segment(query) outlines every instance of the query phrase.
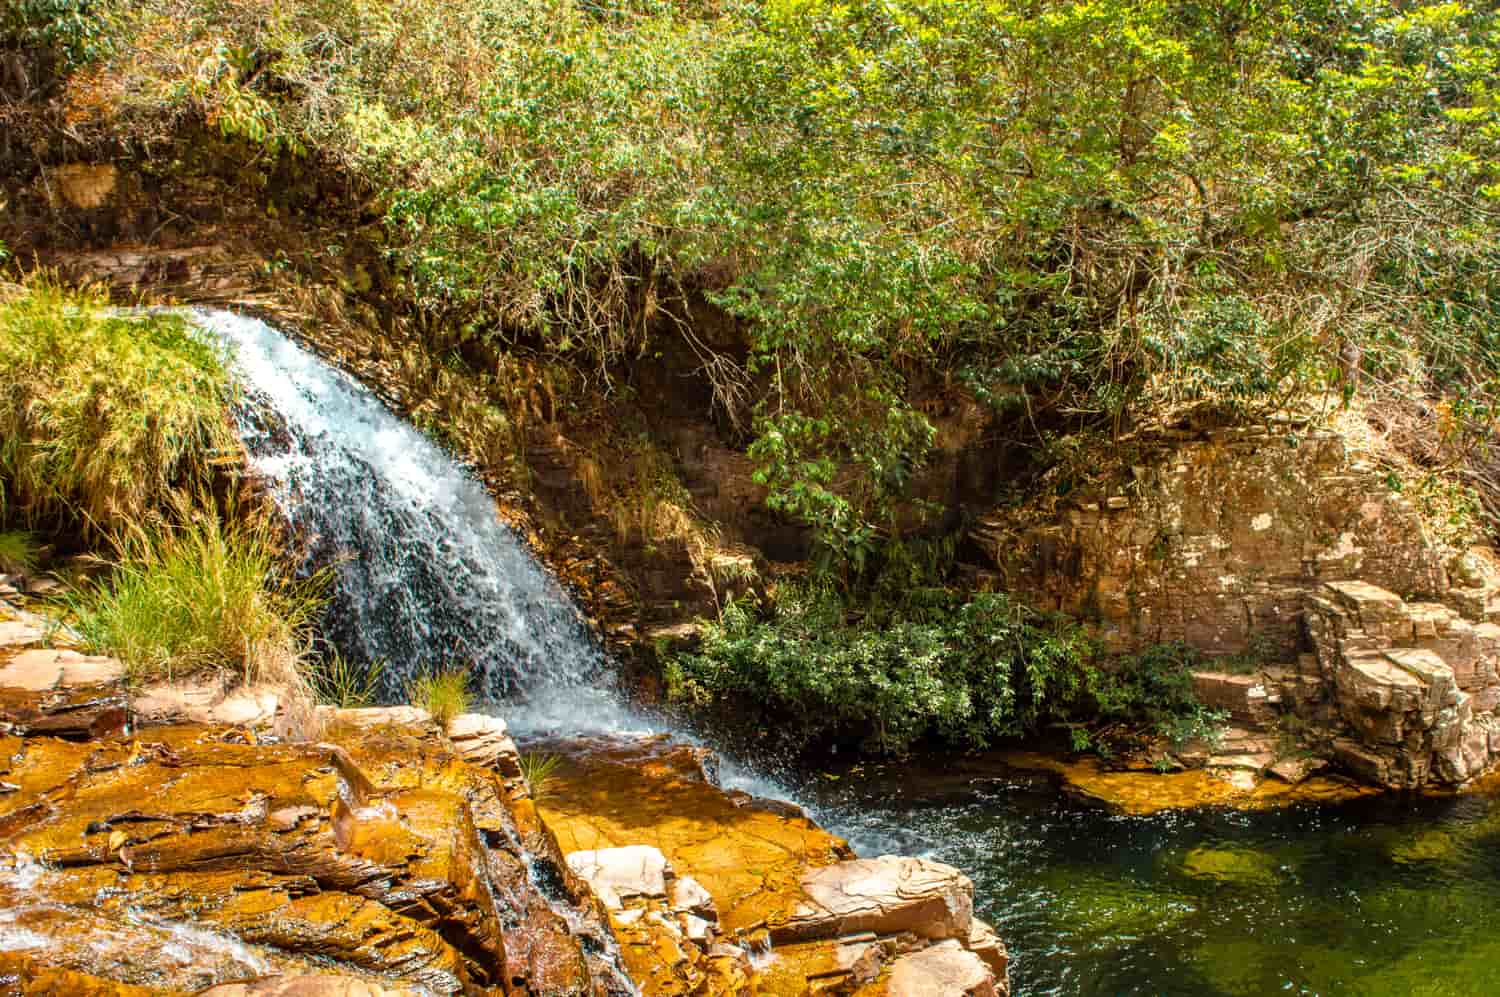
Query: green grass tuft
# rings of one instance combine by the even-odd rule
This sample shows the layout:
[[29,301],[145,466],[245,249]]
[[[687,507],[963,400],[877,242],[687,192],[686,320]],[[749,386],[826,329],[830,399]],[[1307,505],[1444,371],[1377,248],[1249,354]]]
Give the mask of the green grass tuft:
[[134,529],[117,542],[119,553],[115,569],[106,577],[73,593],[69,598],[77,630],[90,651],[118,656],[134,681],[170,679],[206,671],[226,671],[246,682],[261,680],[299,685],[301,658],[307,649],[315,615],[323,601],[324,576],[297,582],[285,581],[273,529],[267,520],[225,526],[211,515],[198,515],[179,526],[156,525]]
[[545,793],[547,787],[552,780],[555,771],[561,761],[561,756],[554,754],[529,753],[520,756],[520,766],[533,799],[540,799]]
[[178,314],[118,312],[98,291],[63,291],[40,277],[16,293],[0,296],[0,513],[31,525],[69,525],[75,520],[97,539],[131,528],[172,505],[175,496],[197,489],[223,454],[237,452],[239,445],[227,415],[231,389],[221,350],[196,336],[186,318]]
[[34,569],[37,563],[38,550],[34,539],[30,533],[19,531],[0,531],[0,572],[8,573],[27,574]]
[[451,668],[441,671],[422,675],[412,680],[407,687],[408,700],[413,704],[427,710],[435,723],[445,730],[454,718],[468,711],[472,698],[468,685],[468,672],[461,668]]
[[318,702],[343,708],[361,708],[375,705],[380,681],[386,669],[385,661],[377,661],[365,666],[348,660],[333,649],[319,661],[304,670],[311,690]]

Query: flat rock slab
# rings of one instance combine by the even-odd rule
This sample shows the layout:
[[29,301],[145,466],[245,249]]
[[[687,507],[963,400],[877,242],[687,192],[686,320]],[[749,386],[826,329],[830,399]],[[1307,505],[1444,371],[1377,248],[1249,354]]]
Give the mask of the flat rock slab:
[[85,655],[70,650],[34,649],[20,652],[0,668],[0,687],[19,689],[29,692],[43,692],[63,687],[105,685],[122,681],[125,675],[124,665],[112,658]]
[[655,847],[636,845],[605,849],[578,851],[567,854],[566,861],[572,871],[587,882],[603,903],[611,909],[621,909],[625,898],[666,898],[668,881],[674,874],[663,853]]
[[269,726],[273,723],[285,695],[285,690],[276,686],[239,687],[227,693],[220,682],[210,680],[173,684],[161,683],[145,687],[132,701],[133,712],[141,722],[149,724],[190,723],[219,724],[249,727]]
[[978,955],[965,949],[956,941],[946,941],[898,958],[891,966],[886,992],[889,997],[994,997],[998,994],[994,977],[990,969]]
[[9,647],[25,647],[42,643],[45,637],[44,628],[37,623],[22,619],[0,619],[0,648]]
[[771,924],[772,942],[813,940],[865,932],[896,934],[911,932],[930,939],[968,938],[972,927],[972,884],[968,878],[951,866],[929,860],[898,856],[884,856],[872,859],[855,859],[808,871],[800,881],[806,899],[797,905],[785,921]]

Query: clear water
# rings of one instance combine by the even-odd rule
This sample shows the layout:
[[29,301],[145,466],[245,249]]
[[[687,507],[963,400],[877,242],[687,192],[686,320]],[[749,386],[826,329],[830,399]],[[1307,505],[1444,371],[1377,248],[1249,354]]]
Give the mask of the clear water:
[[1074,801],[1042,782],[994,777],[923,793],[924,773],[894,770],[886,774],[802,786],[817,815],[864,854],[906,853],[929,856],[962,868],[975,882],[977,913],[994,924],[1011,949],[1013,981],[1017,995],[1171,995],[1219,997],[1283,994],[1377,997],[1500,994],[1500,800],[1485,796],[1432,799],[1380,798],[1336,806],[1247,813],[1217,808],[1128,817]]
[[[1209,810],[1130,818],[1082,805],[1033,782],[895,767],[829,780],[819,776],[770,778],[767,768],[724,765],[724,781],[763,795],[799,799],[862,854],[923,854],[957,865],[974,879],[978,912],[996,926],[1011,948],[1017,995],[1500,995],[1500,803],[1485,797],[1416,801],[1388,799],[1330,808],[1251,813]],[[198,316],[204,327],[229,344],[254,404],[244,410],[243,432],[285,512],[312,541],[312,559],[337,562],[339,596],[328,626],[345,651],[360,660],[385,660],[393,688],[420,667],[466,662],[514,727],[546,731],[579,732],[650,728],[652,721],[623,706],[610,687],[608,666],[565,594],[498,519],[485,489],[438,447],[394,416],[358,384],[256,320],[213,311]]]

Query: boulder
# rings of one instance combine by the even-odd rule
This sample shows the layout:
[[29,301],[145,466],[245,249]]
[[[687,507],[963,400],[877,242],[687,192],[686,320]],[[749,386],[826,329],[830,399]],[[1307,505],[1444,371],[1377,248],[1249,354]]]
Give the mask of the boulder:
[[851,859],[805,872],[800,884],[805,897],[782,922],[770,925],[773,942],[814,940],[870,931],[880,934],[912,933],[928,939],[967,939],[972,929],[972,885],[969,879],[951,866],[929,860],[909,857],[885,856],[874,859]]
[[992,971],[978,955],[963,948],[957,940],[949,940],[900,957],[891,966],[886,992],[891,997],[996,997],[999,993]]
[[447,729],[448,737],[460,755],[469,763],[495,769],[508,778],[519,778],[522,773],[517,748],[508,733],[506,722],[498,717],[475,713],[466,713],[453,718]]

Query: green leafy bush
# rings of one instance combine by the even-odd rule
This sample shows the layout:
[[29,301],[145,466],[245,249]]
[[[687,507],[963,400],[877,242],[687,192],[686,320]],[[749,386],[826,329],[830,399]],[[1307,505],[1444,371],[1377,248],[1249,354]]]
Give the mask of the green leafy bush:
[[667,667],[669,692],[677,701],[730,702],[736,712],[748,710],[751,722],[798,744],[823,739],[853,740],[876,752],[900,752],[927,737],[962,746],[983,746],[994,739],[1026,735],[1053,721],[1110,719],[1156,726],[1200,713],[1188,675],[1189,656],[1175,649],[1115,662],[1101,661],[1090,639],[1078,625],[1036,614],[997,592],[965,596],[940,588],[915,590],[898,606],[875,604],[855,614],[832,586],[815,582],[783,585],[766,614],[731,600],[716,623],[707,625],[699,652],[677,656]]
[[[1320,2],[1249,7],[1134,0],[956,3],[946,0],[751,0],[631,3],[610,9],[563,0],[420,0],[345,4],[314,0],[147,0],[112,7],[115,54],[70,84],[68,120],[146,142],[188,119],[250,148],[336,170],[385,223],[381,239],[408,304],[443,338],[481,337],[500,350],[537,351],[613,384],[661,338],[682,338],[698,355],[720,413],[748,441],[774,508],[816,528],[831,559],[867,558],[928,458],[936,427],[922,395],[953,384],[995,405],[999,430],[1032,447],[1078,431],[1118,431],[1183,406],[1209,406],[1245,419],[1328,391],[1455,399],[1451,412],[1489,439],[1500,389],[1500,101],[1500,17],[1490,4]],[[741,341],[713,346],[694,329],[706,301],[736,319]]]

